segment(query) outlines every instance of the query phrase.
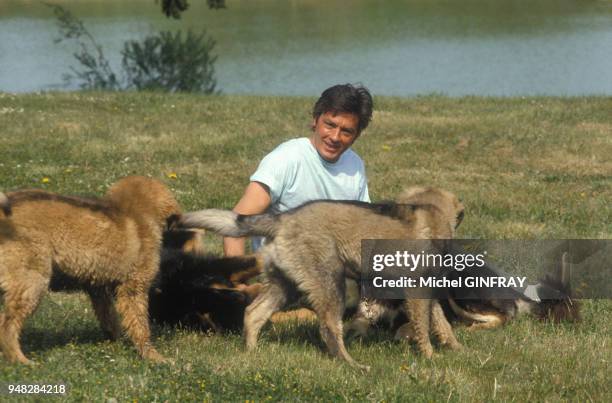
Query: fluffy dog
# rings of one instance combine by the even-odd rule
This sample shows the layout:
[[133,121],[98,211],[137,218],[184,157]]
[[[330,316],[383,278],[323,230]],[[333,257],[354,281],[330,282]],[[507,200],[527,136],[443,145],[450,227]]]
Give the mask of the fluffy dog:
[[[47,289],[54,271],[75,280],[88,292],[96,315],[103,329],[114,338],[120,337],[122,327],[141,356],[154,361],[165,360],[151,344],[148,316],[148,292],[159,268],[162,233],[169,220],[176,219],[180,213],[179,206],[170,191],[159,181],[144,177],[133,176],[125,178],[112,185],[104,198],[98,199],[64,196],[39,190],[26,190],[7,193],[3,205],[4,217],[0,217],[0,287],[4,292],[4,309],[0,316],[0,345],[6,359],[12,362],[30,363],[20,348],[19,337],[24,321],[35,309]],[[121,323],[117,315],[117,311],[121,316]]]
[[[345,277],[358,278],[361,259],[361,239],[451,239],[463,215],[463,206],[455,196],[443,190],[417,187],[406,190],[394,203],[372,204],[357,202],[315,201],[279,215],[266,214],[251,216],[242,216],[225,210],[204,210],[184,215],[181,220],[184,226],[210,229],[226,236],[264,235],[269,240],[262,249],[265,279],[262,292],[246,310],[244,328],[247,349],[255,346],[260,329],[274,313],[296,297],[296,290],[304,293],[319,318],[321,335],[330,353],[360,368],[368,368],[355,362],[346,350],[343,339],[342,318],[345,307]],[[456,349],[460,346],[438,304],[429,299],[405,300],[405,305],[419,350],[427,357],[431,357],[433,350],[429,335],[431,329],[443,342]]]

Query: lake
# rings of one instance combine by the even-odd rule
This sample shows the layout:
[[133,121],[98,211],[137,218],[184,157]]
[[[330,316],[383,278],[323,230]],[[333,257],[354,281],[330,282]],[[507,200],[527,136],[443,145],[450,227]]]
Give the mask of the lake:
[[[330,84],[360,81],[378,95],[408,96],[437,93],[453,96],[474,95],[509,96],[526,95],[612,95],[612,1],[520,0],[392,0],[381,2],[373,0],[270,0],[226,1],[226,10],[208,10],[204,0],[190,0],[191,6],[179,21],[165,18],[154,0],[90,0],[50,1],[68,7],[97,38],[114,66],[120,66],[120,51],[125,40],[142,38],[158,30],[205,29],[216,41],[218,87],[226,94],[317,95]],[[37,1],[0,0],[0,91],[21,92],[64,89],[61,76],[78,63],[71,57],[77,45],[65,42],[54,44],[59,34],[51,9]]]

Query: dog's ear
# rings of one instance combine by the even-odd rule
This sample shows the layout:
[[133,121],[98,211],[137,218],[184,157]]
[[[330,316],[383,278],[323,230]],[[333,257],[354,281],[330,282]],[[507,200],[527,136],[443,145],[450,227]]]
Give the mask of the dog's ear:
[[170,231],[175,229],[179,227],[181,216],[180,214],[171,214],[166,220],[166,229]]
[[415,221],[415,212],[420,206],[416,204],[406,203],[404,204],[396,204],[395,207],[393,216],[401,220],[408,221]]
[[413,204],[403,204],[397,203],[393,201],[383,201],[372,205],[371,209],[372,208],[379,214],[390,217],[396,219],[405,220],[410,221],[414,215],[414,211],[416,210],[417,206]]

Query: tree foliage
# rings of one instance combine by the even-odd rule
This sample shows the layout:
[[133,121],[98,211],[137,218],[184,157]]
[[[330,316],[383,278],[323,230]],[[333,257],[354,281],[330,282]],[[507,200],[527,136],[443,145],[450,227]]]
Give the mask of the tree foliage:
[[[187,10],[189,6],[188,0],[161,0],[162,11],[167,17],[171,18],[180,19],[181,13]],[[219,9],[226,8],[225,4],[225,0],[206,0],[207,4],[210,9]]]

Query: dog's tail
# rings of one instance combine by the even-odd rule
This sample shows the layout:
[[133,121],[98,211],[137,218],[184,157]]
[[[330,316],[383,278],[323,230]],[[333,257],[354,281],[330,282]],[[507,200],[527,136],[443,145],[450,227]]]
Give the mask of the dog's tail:
[[0,209],[3,213],[5,218],[11,215],[11,207],[10,202],[8,198],[4,193],[0,192]]
[[209,229],[216,232],[221,235],[233,237],[256,236],[274,237],[276,233],[278,219],[276,216],[268,214],[252,215],[240,215],[234,212],[228,210],[212,209],[207,209],[198,211],[186,213],[182,215],[180,223],[185,227]]
[[500,314],[497,314],[490,312],[483,314],[468,311],[459,306],[453,298],[449,296],[448,301],[450,306],[452,310],[458,317],[477,323],[486,328],[491,328],[499,326],[503,324],[503,320]]

